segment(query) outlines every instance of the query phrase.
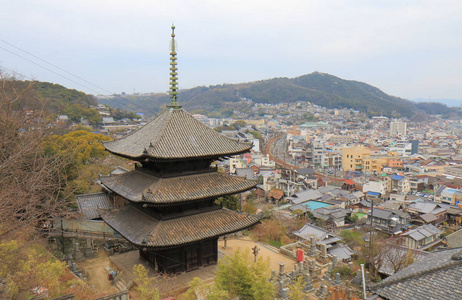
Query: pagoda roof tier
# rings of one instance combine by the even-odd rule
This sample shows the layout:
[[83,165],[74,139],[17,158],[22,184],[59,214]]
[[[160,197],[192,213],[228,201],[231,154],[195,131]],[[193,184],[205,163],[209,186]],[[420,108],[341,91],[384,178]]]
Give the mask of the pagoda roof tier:
[[141,247],[147,247],[157,249],[164,249],[193,243],[202,240],[221,236],[245,229],[257,223],[261,218],[256,215],[247,215],[224,209],[220,209],[196,214],[168,220],[158,220],[137,207],[129,205],[122,208],[102,213],[102,218],[106,223],[134,245]]
[[208,127],[197,120],[183,109],[176,107],[171,107],[158,115],[145,126],[129,135],[118,140],[102,143],[107,150],[117,155],[137,160],[148,158],[155,160],[175,160],[231,156],[247,152],[252,148],[252,143],[244,143],[227,137]]
[[217,172],[211,172],[171,177],[160,177],[144,172],[138,170],[134,170],[123,174],[100,178],[101,183],[110,190],[131,201],[136,202],[154,204],[160,205],[173,204],[189,201],[211,198],[243,192],[253,188],[257,185],[256,181],[246,179],[242,177],[233,176]]

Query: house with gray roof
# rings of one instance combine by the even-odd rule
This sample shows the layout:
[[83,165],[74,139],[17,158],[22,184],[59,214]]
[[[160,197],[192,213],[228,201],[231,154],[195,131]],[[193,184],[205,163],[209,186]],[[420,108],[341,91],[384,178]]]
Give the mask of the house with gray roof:
[[292,233],[297,236],[299,240],[310,241],[312,237],[319,248],[323,244],[325,244],[329,255],[333,255],[337,256],[337,259],[345,261],[351,261],[351,256],[355,253],[352,249],[345,245],[339,244],[342,240],[340,237],[330,232],[312,224],[305,224],[302,228]]
[[419,199],[408,205],[410,206],[406,209],[411,216],[412,221],[417,223],[424,224],[432,223],[433,224],[437,224],[443,222],[448,218],[446,212],[448,208],[448,205],[440,203],[436,203],[432,201],[428,201]]
[[311,237],[314,237],[315,241],[320,241],[325,240],[331,237],[334,237],[335,235],[319,227],[312,224],[307,224],[302,227],[302,228],[292,233],[295,235],[300,239],[305,240],[310,240]]
[[434,245],[441,240],[439,237],[442,232],[433,225],[431,224],[427,224],[418,227],[414,229],[401,234],[401,238],[402,236],[404,245],[412,249],[418,248],[419,249],[425,249],[430,247]]
[[290,200],[293,204],[298,204],[306,202],[312,200],[317,200],[321,199],[322,195],[318,190],[309,189],[304,191],[303,191],[293,194],[295,195],[291,197]]
[[462,286],[461,282],[462,274],[462,248],[453,249],[430,253],[422,259],[401,270],[377,284],[370,286],[369,290],[375,294],[375,299],[400,300],[408,300],[412,299],[427,300],[434,299],[443,300],[457,300],[462,299]]
[[410,249],[404,246],[396,244],[392,241],[386,242],[380,246],[380,250],[376,258],[375,263],[379,273],[388,277],[394,274],[408,265],[405,264],[409,262],[411,258],[414,262],[422,259],[431,252],[429,252],[417,249]]
[[332,222],[335,227],[342,226],[346,225],[345,224],[345,218],[350,215],[351,215],[351,211],[345,209],[339,208],[329,208],[325,207],[327,208],[319,208],[313,211],[313,217],[327,222],[328,221]]
[[402,233],[410,222],[410,218],[408,214],[401,211],[395,211],[382,209],[378,208],[375,208],[368,213],[368,218],[369,222],[372,218],[373,225],[375,228],[386,233],[394,235],[397,234]]
[[253,170],[250,168],[236,168],[236,176],[243,177],[250,180],[257,180],[258,178],[255,174]]
[[90,220],[101,219],[99,210],[104,209],[110,209],[115,206],[106,193],[92,193],[90,194],[82,194],[76,196],[76,201],[78,205],[79,211],[81,213],[84,220]]
[[462,247],[462,229],[461,229],[444,237],[443,240],[445,240],[447,244],[448,248],[457,248]]

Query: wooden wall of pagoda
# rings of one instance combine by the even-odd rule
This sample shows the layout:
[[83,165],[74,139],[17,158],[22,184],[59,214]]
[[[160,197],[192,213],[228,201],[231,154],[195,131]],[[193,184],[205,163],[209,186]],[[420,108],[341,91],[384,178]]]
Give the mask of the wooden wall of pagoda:
[[152,250],[148,248],[140,249],[140,256],[151,264],[158,272],[171,274],[191,271],[207,265],[215,264],[218,259],[218,238],[201,241],[190,245],[163,250]]

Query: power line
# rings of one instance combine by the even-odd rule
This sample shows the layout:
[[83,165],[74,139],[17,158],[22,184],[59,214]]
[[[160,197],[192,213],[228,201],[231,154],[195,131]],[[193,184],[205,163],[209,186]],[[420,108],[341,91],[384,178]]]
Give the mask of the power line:
[[31,80],[33,81],[36,80],[30,77],[25,75],[13,70],[8,68],[1,65],[0,64],[0,69],[4,69],[7,70],[13,74],[17,74],[23,77]]
[[83,87],[96,93],[98,93],[98,92],[92,89],[73,80],[50,69],[33,61],[5,48],[0,46],[0,50],[1,49],[19,57],[36,65],[49,71],[55,74],[70,81]]
[[[3,69],[7,70],[14,74],[17,74],[21,76],[31,80],[32,81],[36,81],[36,79],[30,77],[13,70],[1,65],[0,64],[0,68]],[[135,106],[144,110],[152,113],[155,114],[154,112],[149,110],[129,101],[126,102],[128,102]],[[118,99],[114,98],[112,100],[127,108],[130,108],[127,104],[117,100]]]
[[[0,39],[3,42],[40,60],[62,71],[75,77],[96,87],[111,94],[116,94],[112,92],[105,89],[82,78],[55,65],[33,54],[10,43],[2,39]],[[16,53],[5,48],[0,46],[0,48],[27,61],[32,63],[59,76],[79,85],[93,92],[97,93],[99,92],[87,86],[81,84],[72,79],[62,75],[42,65],[35,62]],[[134,102],[127,100],[129,99],[123,99],[128,103],[142,110],[150,113],[155,114],[155,112],[139,105]],[[111,99],[117,103],[129,109],[131,107],[115,98]],[[13,72],[30,79],[34,80],[29,77],[14,71]],[[10,69],[3,67],[3,68],[7,69],[11,71]]]
[[66,73],[75,77],[104,91],[112,94],[113,93],[103,88],[76,75],[66,70],[35,55],[27,51],[8,42],[0,38],[0,42],[1,41],[25,53],[35,58],[39,59],[39,60],[48,64]]

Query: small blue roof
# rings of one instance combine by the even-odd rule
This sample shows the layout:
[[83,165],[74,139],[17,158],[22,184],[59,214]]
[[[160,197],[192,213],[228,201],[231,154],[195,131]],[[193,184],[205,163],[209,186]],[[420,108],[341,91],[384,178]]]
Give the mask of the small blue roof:
[[400,180],[404,178],[403,176],[398,175],[394,175],[393,177],[392,175],[392,180]]
[[367,195],[375,196],[379,196],[380,194],[381,193],[370,191],[369,192],[368,190]]

